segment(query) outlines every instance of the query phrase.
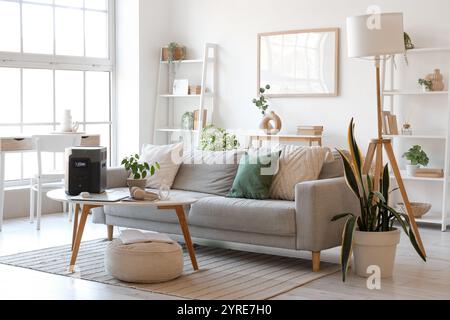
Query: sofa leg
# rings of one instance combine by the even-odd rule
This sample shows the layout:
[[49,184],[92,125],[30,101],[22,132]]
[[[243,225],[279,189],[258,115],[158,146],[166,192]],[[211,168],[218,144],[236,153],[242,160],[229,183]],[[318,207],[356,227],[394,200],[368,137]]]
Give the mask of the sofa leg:
[[110,225],[108,225],[107,228],[107,237],[108,241],[112,241],[113,240],[113,236],[114,226]]
[[312,252],[312,271],[315,272],[319,272],[320,270],[320,256],[321,252],[319,251],[317,252]]

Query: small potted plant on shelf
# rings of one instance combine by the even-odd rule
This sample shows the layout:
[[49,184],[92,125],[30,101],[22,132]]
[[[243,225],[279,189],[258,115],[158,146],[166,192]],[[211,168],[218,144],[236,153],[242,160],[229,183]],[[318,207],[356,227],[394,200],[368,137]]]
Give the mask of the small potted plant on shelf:
[[420,145],[414,145],[405,153],[404,153],[403,157],[410,161],[410,164],[406,166],[407,174],[409,176],[414,176],[418,168],[419,170],[420,166],[427,166],[429,162],[429,159],[426,153],[425,153]]
[[423,88],[421,89],[425,92],[429,92],[432,91],[432,86],[433,84],[431,80],[428,80],[420,78],[418,81],[418,84]]
[[127,179],[127,183],[128,187],[138,187],[142,189],[145,189],[147,182],[147,177],[152,176],[156,173],[156,171],[160,169],[160,164],[157,162],[151,165],[146,162],[141,162],[139,155],[135,154],[137,155],[132,155],[123,159],[121,163],[127,171],[131,171],[130,178]]
[[389,206],[389,195],[394,190],[390,190],[390,181],[388,164],[384,169],[379,182],[380,190],[375,190],[373,175],[363,176],[363,160],[354,136],[354,124],[352,119],[349,129],[349,139],[350,157],[346,156],[343,151],[338,150],[343,160],[344,165],[345,177],[347,184],[359,201],[360,207],[360,216],[357,212],[345,213],[335,216],[332,221],[346,219],[342,239],[341,262],[343,281],[345,281],[349,266],[349,262],[353,253],[356,273],[360,276],[368,277],[368,266],[379,266],[381,273],[381,277],[392,277],[397,244],[400,240],[400,230],[393,226],[396,221],[408,237],[412,245],[422,259],[426,262],[426,258],[419,246],[414,233],[411,228],[410,221],[408,215],[401,213]]

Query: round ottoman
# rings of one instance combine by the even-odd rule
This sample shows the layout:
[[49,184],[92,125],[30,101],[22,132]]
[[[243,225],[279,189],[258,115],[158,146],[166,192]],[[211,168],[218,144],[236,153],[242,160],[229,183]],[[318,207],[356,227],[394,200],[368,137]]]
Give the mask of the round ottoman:
[[153,242],[124,245],[120,239],[116,239],[109,244],[106,250],[105,259],[105,265],[106,271],[114,277],[122,281],[133,283],[155,283],[168,281],[179,277],[183,271],[183,254],[181,246],[177,243],[163,243]]

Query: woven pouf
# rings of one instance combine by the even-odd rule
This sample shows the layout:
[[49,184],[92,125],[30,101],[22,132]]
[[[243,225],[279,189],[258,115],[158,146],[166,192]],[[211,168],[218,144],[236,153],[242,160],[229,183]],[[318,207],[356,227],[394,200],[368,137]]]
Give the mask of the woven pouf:
[[163,282],[175,279],[181,275],[183,271],[183,252],[181,246],[175,242],[171,244],[154,242],[124,245],[120,239],[116,239],[109,244],[106,250],[105,259],[105,267],[107,272],[115,278],[125,282],[136,283],[154,283]]

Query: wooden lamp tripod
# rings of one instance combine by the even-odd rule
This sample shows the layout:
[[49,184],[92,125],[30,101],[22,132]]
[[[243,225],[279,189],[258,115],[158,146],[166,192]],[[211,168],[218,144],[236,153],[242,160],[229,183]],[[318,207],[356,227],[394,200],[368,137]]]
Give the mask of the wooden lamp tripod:
[[405,52],[403,32],[403,15],[400,13],[383,13],[379,14],[351,17],[347,19],[348,44],[349,54],[350,57],[375,57],[377,100],[377,115],[378,137],[370,142],[363,168],[363,173],[368,175],[375,157],[374,186],[374,190],[379,192],[380,188],[379,182],[383,171],[383,148],[385,150],[399,188],[410,222],[413,231],[420,249],[425,257],[427,255],[413,214],[411,206],[398,165],[393,149],[391,139],[387,139],[383,138],[382,125],[382,103],[381,90],[380,67],[380,56],[385,55],[391,55]]

